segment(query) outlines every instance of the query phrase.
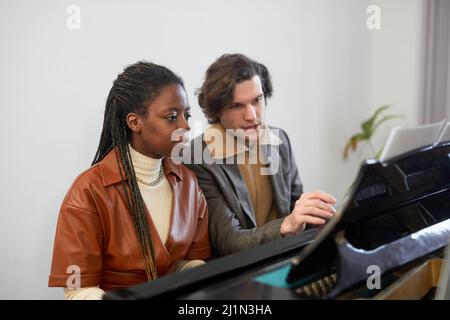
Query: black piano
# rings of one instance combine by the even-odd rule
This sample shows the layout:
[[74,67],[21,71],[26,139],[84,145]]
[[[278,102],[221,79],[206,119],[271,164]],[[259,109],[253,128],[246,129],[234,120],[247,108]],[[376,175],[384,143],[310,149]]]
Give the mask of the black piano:
[[[301,233],[274,241],[243,252],[212,260],[200,267],[166,276],[151,282],[106,293],[105,299],[281,299],[344,299],[373,298],[378,296],[401,280],[409,295],[412,279],[404,279],[405,275],[425,273],[424,268],[431,261],[442,261],[444,247],[449,243],[450,235],[450,142],[417,149],[384,162],[368,159],[362,164],[356,179],[349,189],[335,218],[322,227],[309,229]],[[434,298],[432,292],[421,292],[420,298]]]

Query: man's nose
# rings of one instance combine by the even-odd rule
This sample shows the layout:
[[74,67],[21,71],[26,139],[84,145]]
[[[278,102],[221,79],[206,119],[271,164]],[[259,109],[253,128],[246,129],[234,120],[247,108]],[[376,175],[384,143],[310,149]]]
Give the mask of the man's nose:
[[245,120],[248,121],[254,121],[256,118],[256,111],[253,105],[249,104],[245,106]]

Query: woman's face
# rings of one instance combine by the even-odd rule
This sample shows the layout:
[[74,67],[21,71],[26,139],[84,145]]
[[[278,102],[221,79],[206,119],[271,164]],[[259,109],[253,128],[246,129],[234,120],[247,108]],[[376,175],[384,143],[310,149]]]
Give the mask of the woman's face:
[[134,113],[127,114],[127,123],[132,132],[131,140],[131,144],[134,149],[143,154],[153,158],[169,157],[173,148],[180,140],[173,142],[171,138],[174,131],[183,129],[186,133],[190,128],[188,121],[190,117],[190,108],[186,92],[182,86],[178,84],[173,84],[167,86],[162,89],[160,95],[153,100],[147,107],[147,115],[141,115]]

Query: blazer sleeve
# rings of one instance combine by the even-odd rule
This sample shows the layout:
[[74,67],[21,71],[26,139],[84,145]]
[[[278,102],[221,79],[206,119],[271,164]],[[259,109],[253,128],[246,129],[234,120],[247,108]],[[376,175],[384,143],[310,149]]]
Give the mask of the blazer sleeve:
[[228,204],[219,188],[218,188],[214,178],[207,168],[208,165],[202,165],[196,164],[187,166],[196,174],[200,186],[205,196],[207,202],[209,214],[209,232],[211,243],[215,252],[220,256],[230,254],[251,248],[258,245],[269,241],[281,237],[280,228],[283,218],[276,219],[262,226],[249,229],[243,228],[235,214]]
[[103,237],[103,232],[99,217],[97,213],[91,208],[95,208],[89,190],[80,186],[75,182],[71,189],[64,200],[59,213],[54,244],[50,276],[48,285],[51,287],[90,287],[100,285],[101,280]]

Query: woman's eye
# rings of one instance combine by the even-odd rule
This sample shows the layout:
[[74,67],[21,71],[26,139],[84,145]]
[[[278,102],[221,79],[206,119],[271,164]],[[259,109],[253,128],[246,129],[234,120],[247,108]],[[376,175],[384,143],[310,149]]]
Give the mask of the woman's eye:
[[166,118],[170,121],[176,121],[177,119],[177,115],[171,115]]
[[185,117],[186,120],[188,120],[192,117],[190,113],[185,113],[184,117]]

